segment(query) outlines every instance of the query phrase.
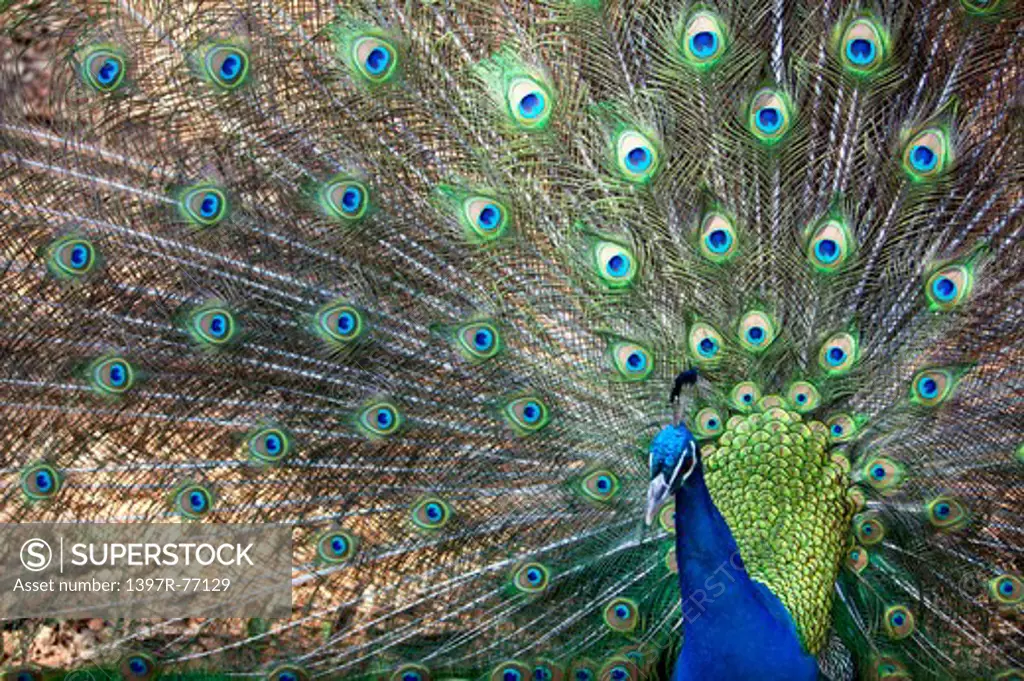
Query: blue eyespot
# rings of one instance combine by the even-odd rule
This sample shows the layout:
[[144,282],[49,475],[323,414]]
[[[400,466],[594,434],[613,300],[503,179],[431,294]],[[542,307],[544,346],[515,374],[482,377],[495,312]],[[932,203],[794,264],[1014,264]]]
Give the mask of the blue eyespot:
[[615,608],[615,615],[620,619],[624,619],[628,617],[630,613],[628,608],[624,605],[620,605]]
[[219,210],[220,202],[219,197],[213,193],[209,193],[202,197],[200,208],[200,215],[205,218],[209,219],[215,216]]
[[1008,580],[1006,580],[1000,583],[1000,592],[1005,595],[1011,595],[1014,591],[1014,587],[1013,583]]
[[522,416],[524,421],[529,424],[536,423],[540,418],[542,414],[542,410],[539,404],[531,401],[524,406],[522,410]]
[[534,119],[543,113],[546,105],[544,95],[539,90],[530,92],[524,96],[519,100],[518,107],[520,115],[526,119]]
[[645,368],[647,361],[645,356],[641,353],[637,352],[632,352],[627,359],[627,365],[631,371],[641,371]]
[[508,669],[503,671],[502,681],[522,681],[522,677],[521,673],[515,670]]
[[929,399],[936,397],[938,393],[938,384],[936,380],[928,376],[926,376],[921,378],[918,384],[919,392],[924,398]]
[[703,338],[698,345],[700,354],[706,357],[712,357],[717,351],[718,345],[712,338]]
[[782,125],[783,121],[783,117],[781,113],[777,108],[771,107],[764,107],[757,111],[756,120],[757,127],[764,133],[770,134],[778,131]]
[[753,326],[747,329],[747,340],[753,344],[759,344],[765,339],[765,333],[763,328],[758,326]]
[[128,370],[125,364],[119,361],[114,361],[108,365],[108,380],[111,386],[118,388],[124,386],[128,377]]
[[347,214],[354,214],[358,213],[363,201],[363,194],[360,188],[353,185],[346,187],[342,195],[341,203],[342,211]]
[[847,42],[846,47],[846,54],[849,60],[853,63],[861,66],[870,64],[874,61],[876,49],[873,42],[864,38],[856,38]]
[[957,294],[957,287],[955,282],[951,279],[947,277],[938,277],[933,283],[932,290],[936,298],[941,301],[946,302],[953,300]]
[[42,470],[35,473],[35,484],[40,493],[47,493],[54,488],[54,479],[50,471]]
[[872,476],[877,480],[883,480],[886,476],[886,469],[882,466],[875,466],[872,470]]
[[429,503],[425,508],[425,512],[428,518],[433,521],[437,521],[443,517],[443,511],[439,504],[435,503]]
[[219,69],[219,75],[226,81],[231,81],[235,79],[241,71],[242,65],[241,59],[236,55],[228,55],[222,62]]
[[132,673],[136,675],[142,675],[146,673],[148,666],[145,660],[136,656],[131,658],[130,659],[128,665]]
[[596,485],[598,490],[602,492],[606,492],[612,487],[612,483],[611,479],[607,476],[600,476],[597,480]]
[[375,418],[377,426],[382,429],[388,429],[394,422],[394,413],[388,408],[381,408],[377,410]]
[[719,254],[727,252],[732,245],[733,237],[726,229],[714,229],[707,234],[706,241],[708,249],[714,253]]
[[626,165],[629,171],[635,173],[641,173],[648,169],[651,165],[653,160],[653,156],[647,148],[638,145],[627,152],[625,160]]
[[710,31],[701,31],[694,34],[690,39],[690,48],[693,54],[698,58],[703,59],[709,57],[715,53],[718,48],[718,36],[714,33]]
[[796,401],[801,404],[806,402],[807,400],[807,395],[804,393],[799,393],[796,397]]
[[835,261],[840,256],[840,250],[838,244],[834,240],[825,238],[818,241],[815,245],[815,255],[820,261],[827,264]]
[[842,426],[838,424],[833,424],[831,428],[831,432],[833,436],[837,437],[841,437],[845,431]]
[[543,575],[540,571],[534,568],[532,568],[527,571],[527,578],[530,583],[535,584],[539,583],[542,579]]
[[828,350],[827,357],[829,364],[836,366],[841,365],[847,357],[846,353],[841,347],[833,347]]
[[629,258],[622,254],[617,254],[608,259],[606,266],[607,272],[614,277],[623,277],[629,270]]
[[407,672],[402,675],[402,681],[422,681],[420,674],[413,672]]
[[628,672],[624,667],[617,666],[612,669],[610,673],[610,678],[614,681],[624,681],[629,678]]
[[339,314],[337,318],[337,322],[336,326],[339,333],[346,335],[350,334],[357,324],[357,321],[355,317],[351,312],[346,311]]
[[488,203],[481,209],[477,218],[477,223],[480,228],[487,232],[491,232],[502,224],[502,215],[500,207],[492,203]]
[[938,161],[938,157],[934,151],[924,144],[913,146],[910,155],[910,161],[916,171],[926,172],[934,169]]
[[941,518],[945,518],[949,515],[951,511],[951,507],[947,503],[943,502],[936,505],[934,511],[937,517]]
[[121,66],[118,60],[111,58],[105,60],[97,71],[96,78],[101,85],[108,86],[116,81],[121,71]]
[[230,90],[240,85],[245,79],[249,65],[249,59],[247,54],[237,47],[228,45],[216,45],[208,50],[205,60],[205,68],[207,75],[214,83],[222,88]]
[[901,612],[898,612],[893,614],[891,621],[893,625],[898,627],[903,625],[906,620],[905,616]]
[[709,419],[707,422],[707,426],[710,428],[714,428],[717,427],[718,423],[716,419]]
[[494,334],[489,330],[481,327],[474,335],[473,339],[475,348],[480,351],[487,351],[493,346],[494,340]]
[[391,60],[391,56],[388,50],[382,46],[378,46],[369,51],[365,60],[365,66],[367,71],[374,76],[379,75],[386,71]]
[[751,403],[753,400],[753,395],[749,393],[747,393],[742,396],[742,401],[746,403]]

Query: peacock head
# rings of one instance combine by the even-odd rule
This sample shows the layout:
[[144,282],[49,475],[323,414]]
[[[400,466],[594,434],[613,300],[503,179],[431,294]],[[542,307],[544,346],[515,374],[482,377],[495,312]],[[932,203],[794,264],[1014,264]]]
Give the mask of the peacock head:
[[[700,459],[695,437],[682,422],[680,412],[677,408],[674,423],[664,428],[655,436],[649,448],[649,467],[651,480],[649,484],[645,512],[645,522],[649,527],[662,505],[681,488],[698,467]],[[691,369],[683,372],[677,377],[670,398],[671,402],[677,402],[683,385],[694,385],[697,380],[697,372]]]

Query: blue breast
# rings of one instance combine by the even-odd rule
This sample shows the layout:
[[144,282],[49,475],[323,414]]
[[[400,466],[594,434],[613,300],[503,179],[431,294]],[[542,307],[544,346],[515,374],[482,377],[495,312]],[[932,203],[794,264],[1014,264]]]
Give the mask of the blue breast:
[[809,681],[819,678],[816,659],[804,651],[792,619],[778,598],[765,586],[751,579],[743,567],[743,562],[732,534],[708,493],[700,464],[676,495],[676,540],[684,624],[682,647],[673,677],[674,681],[715,679],[720,680]]

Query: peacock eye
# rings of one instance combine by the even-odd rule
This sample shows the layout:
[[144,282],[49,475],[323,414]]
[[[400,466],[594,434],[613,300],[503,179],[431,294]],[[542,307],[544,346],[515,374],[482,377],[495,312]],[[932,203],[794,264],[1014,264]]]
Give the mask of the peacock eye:
[[727,44],[727,35],[721,22],[716,15],[708,11],[698,11],[693,14],[687,22],[682,41],[682,47],[683,55],[687,62],[696,68],[701,69],[709,68],[719,61],[725,51]]
[[402,418],[396,406],[388,402],[370,404],[361,411],[358,420],[359,424],[366,434],[372,437],[380,437],[394,434],[400,427],[402,423]]
[[515,573],[513,580],[513,584],[519,591],[527,593],[537,593],[543,591],[547,588],[550,576],[548,569],[540,563],[532,562],[521,566]]
[[5,670],[2,674],[3,681],[43,681],[43,674],[37,669],[30,667],[16,667]]
[[952,393],[955,381],[953,375],[950,371],[941,369],[927,369],[919,372],[912,378],[912,399],[915,403],[929,407],[936,406],[944,401]]
[[21,486],[23,491],[31,500],[38,501],[55,497],[61,486],[61,479],[54,467],[44,463],[35,463],[23,469],[21,476]]
[[676,550],[674,546],[671,546],[666,552],[664,559],[664,564],[667,570],[672,574],[678,574],[679,568]]
[[421,529],[430,530],[436,530],[442,528],[449,522],[451,515],[451,509],[446,503],[439,499],[435,498],[429,498],[421,501],[414,506],[411,513],[411,519],[415,526]]
[[48,263],[53,271],[60,276],[79,277],[89,273],[93,269],[96,260],[94,248],[89,241],[78,238],[64,238],[56,241],[50,246]]
[[228,207],[226,196],[221,189],[211,186],[198,186],[186,190],[179,204],[184,217],[195,226],[202,228],[216,225],[225,217]]
[[[999,10],[1004,5],[1004,0],[960,0],[960,3],[967,13],[974,15],[981,16],[992,14]],[[1007,681],[1017,681],[1016,677],[1008,677]],[[1002,677],[997,677],[1002,681]]]
[[574,666],[571,677],[573,681],[595,681],[596,677],[594,672],[591,668],[583,666]]
[[634,183],[643,183],[652,179],[659,167],[659,155],[654,145],[648,137],[636,130],[627,130],[619,133],[615,143],[617,165],[624,178]]
[[458,348],[465,358],[473,362],[481,362],[494,357],[501,349],[500,336],[496,326],[488,322],[474,322],[462,326],[456,333]]
[[790,107],[786,98],[772,89],[763,89],[753,96],[749,114],[749,125],[752,132],[758,139],[767,144],[773,144],[783,138],[790,128]]
[[606,286],[615,289],[627,287],[632,283],[637,271],[637,264],[632,252],[624,246],[610,241],[601,241],[596,244],[594,248],[595,267],[599,276]]
[[190,330],[191,334],[196,341],[209,345],[224,345],[231,341],[235,333],[236,327],[233,315],[227,309],[218,307],[202,308],[192,313],[191,318]]
[[718,435],[723,431],[724,423],[721,415],[719,411],[710,407],[699,410],[695,418],[697,434],[704,437],[714,437]]
[[848,259],[852,248],[852,240],[848,230],[845,225],[837,220],[829,220],[817,227],[808,239],[807,256],[812,265],[820,272],[829,273],[839,270]]
[[547,425],[550,419],[548,407],[541,399],[534,397],[520,397],[510,401],[504,406],[503,413],[506,419],[516,432],[520,434],[527,434],[539,431]]
[[925,292],[931,308],[935,310],[946,311],[953,309],[965,300],[970,293],[973,285],[973,274],[969,266],[957,264],[941,268],[929,277],[925,285]]
[[870,514],[866,514],[854,519],[855,532],[860,543],[869,546],[879,543],[884,538],[885,532],[885,528],[881,521],[875,516]]
[[550,119],[551,111],[551,98],[543,85],[532,78],[521,77],[511,81],[507,89],[507,99],[509,110],[514,120],[522,127],[528,129],[538,129],[544,127]]
[[210,48],[206,53],[204,64],[206,75],[211,81],[224,90],[230,90],[236,88],[244,82],[248,74],[249,66],[249,57],[247,53],[238,47],[226,45],[219,45]]
[[846,414],[839,414],[829,418],[826,424],[829,430],[829,437],[834,442],[843,442],[849,440],[856,433],[857,427],[855,420],[850,416]]
[[91,383],[94,389],[103,394],[112,395],[122,394],[128,391],[134,383],[134,372],[131,366],[125,359],[118,357],[111,357],[94,362],[89,372]]
[[348,178],[339,178],[327,184],[321,191],[321,204],[328,214],[347,223],[354,223],[366,215],[369,205],[369,193],[364,183]]
[[267,681],[309,681],[309,674],[301,667],[291,664],[287,664],[273,668],[266,676]]
[[821,400],[819,392],[813,384],[807,381],[797,381],[792,383],[786,393],[786,397],[789,402],[798,413],[805,413],[815,410],[820,404]]
[[720,353],[723,341],[721,335],[711,325],[704,322],[697,322],[691,327],[688,337],[689,355],[698,363],[704,365],[714,365],[720,358]]
[[632,600],[625,598],[619,597],[611,600],[604,608],[604,618],[607,625],[612,629],[621,633],[634,631],[637,627],[639,623],[639,618],[637,606]]
[[877,70],[885,61],[887,54],[886,41],[881,30],[873,20],[868,18],[863,18],[852,22],[847,28],[841,41],[842,51],[841,55],[843,66],[847,71],[856,75],[867,75]]
[[325,341],[344,344],[349,343],[359,338],[365,332],[363,315],[354,307],[345,303],[332,303],[321,309],[317,315],[316,331]]
[[488,678],[488,681],[536,681],[531,675],[530,668],[519,662],[510,660],[500,663],[493,668]]
[[726,216],[717,212],[706,215],[703,219],[700,234],[700,251],[708,260],[718,263],[725,262],[737,253],[737,233],[731,220]]
[[175,497],[175,506],[178,511],[187,518],[198,519],[208,514],[212,508],[213,500],[212,492],[200,485],[189,483],[182,486]]
[[357,554],[358,542],[356,538],[346,531],[335,529],[326,532],[320,535],[316,543],[318,557],[326,563],[337,564],[351,560]]
[[620,482],[616,475],[610,471],[605,469],[601,469],[592,472],[585,476],[581,482],[581,489],[586,496],[591,499],[602,503],[611,501],[618,493],[620,489]]
[[661,508],[658,513],[658,521],[661,528],[665,531],[671,534],[675,534],[675,512],[676,512],[674,500],[669,499]]
[[253,433],[248,440],[248,449],[251,456],[260,461],[271,463],[279,462],[287,456],[291,449],[291,440],[287,433],[281,429],[274,427],[264,427]]
[[998,604],[1015,606],[1024,603],[1024,586],[1020,577],[1014,574],[1005,574],[989,580],[989,587],[990,595]]
[[947,135],[941,128],[929,128],[917,134],[905,145],[903,153],[903,164],[906,171],[913,181],[918,182],[933,179],[944,171],[950,162],[952,154]]
[[556,677],[561,681],[562,677],[561,672],[553,663],[546,660],[538,660],[534,666],[532,679],[535,681],[556,681]]
[[496,239],[505,232],[508,221],[508,211],[503,203],[494,198],[482,196],[474,196],[467,199],[463,205],[463,211],[471,240],[482,241],[490,241]]
[[950,497],[940,496],[928,503],[926,510],[926,515],[930,523],[936,528],[942,530],[960,529],[968,520],[968,515],[966,510],[960,502]]
[[908,637],[913,633],[915,626],[914,618],[909,609],[902,605],[890,606],[885,612],[884,617],[885,630],[889,637],[894,640],[899,640]]
[[110,92],[117,89],[123,83],[127,68],[126,60],[123,55],[114,50],[103,48],[99,48],[89,52],[83,60],[81,70],[81,76],[88,85],[99,92]]
[[127,655],[122,658],[119,664],[119,669],[123,679],[130,681],[147,681],[154,679],[158,676],[158,666],[151,656],[147,654],[139,652],[135,652]]
[[854,572],[859,574],[867,567],[870,558],[867,550],[861,547],[854,547],[847,555],[847,567]]
[[390,79],[396,71],[397,65],[397,56],[394,48],[389,42],[377,37],[366,36],[356,40],[352,46],[352,59],[360,75],[371,83],[383,83]]
[[776,331],[773,321],[766,313],[755,310],[744,315],[739,324],[738,335],[741,345],[751,352],[757,353],[766,349],[775,339]]
[[858,357],[858,344],[855,338],[849,333],[837,333],[824,342],[820,350],[818,360],[820,365],[827,373],[835,375],[846,373],[852,368]]
[[762,394],[758,385],[750,381],[745,381],[737,384],[730,393],[731,402],[736,410],[746,413],[751,411],[756,403],[761,399]]
[[871,487],[882,493],[890,492],[902,483],[904,471],[896,462],[884,457],[875,457],[870,459],[865,463],[862,475]]
[[649,351],[643,347],[634,343],[622,342],[613,345],[610,349],[613,365],[622,378],[629,381],[638,381],[647,378],[653,369],[653,362]]

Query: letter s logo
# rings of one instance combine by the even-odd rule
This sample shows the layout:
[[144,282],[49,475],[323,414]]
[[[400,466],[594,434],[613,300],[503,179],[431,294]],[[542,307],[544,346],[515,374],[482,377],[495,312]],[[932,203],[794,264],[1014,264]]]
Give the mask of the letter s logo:
[[20,555],[21,561],[24,567],[29,570],[34,572],[38,572],[47,568],[52,560],[52,551],[48,543],[42,539],[34,538],[25,542],[21,548]]

